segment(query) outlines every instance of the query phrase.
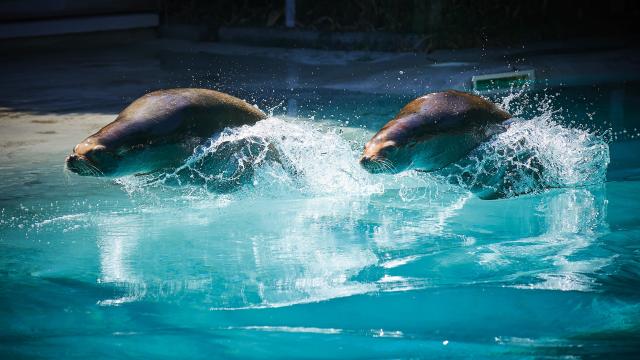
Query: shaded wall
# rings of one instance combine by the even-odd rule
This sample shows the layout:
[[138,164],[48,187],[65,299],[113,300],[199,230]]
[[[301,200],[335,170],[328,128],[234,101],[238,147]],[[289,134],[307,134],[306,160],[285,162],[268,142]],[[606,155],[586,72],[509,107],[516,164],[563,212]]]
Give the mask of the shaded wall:
[[0,3],[0,22],[20,21],[42,19],[51,19],[67,17],[107,15],[155,11],[160,7],[160,1],[156,0],[45,0],[2,0]]

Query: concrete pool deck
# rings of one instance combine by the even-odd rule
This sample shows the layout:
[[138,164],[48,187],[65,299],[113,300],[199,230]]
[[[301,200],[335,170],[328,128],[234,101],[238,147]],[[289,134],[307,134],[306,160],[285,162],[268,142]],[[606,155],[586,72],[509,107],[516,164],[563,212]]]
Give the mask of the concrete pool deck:
[[537,79],[543,79],[538,86],[585,85],[611,83],[640,80],[640,49],[602,42],[534,45],[519,49],[474,49],[425,53],[395,53],[360,51],[334,51],[311,49],[288,49],[162,39],[138,43],[89,49],[48,47],[27,51],[15,50],[0,59],[2,78],[0,89],[0,162],[6,164],[34,154],[59,154],[68,152],[75,143],[112,120],[121,109],[134,99],[151,90],[174,87],[209,87],[254,99],[267,98],[272,91],[343,90],[375,94],[388,94],[414,96],[447,88],[469,89],[471,76],[517,69],[535,69]]

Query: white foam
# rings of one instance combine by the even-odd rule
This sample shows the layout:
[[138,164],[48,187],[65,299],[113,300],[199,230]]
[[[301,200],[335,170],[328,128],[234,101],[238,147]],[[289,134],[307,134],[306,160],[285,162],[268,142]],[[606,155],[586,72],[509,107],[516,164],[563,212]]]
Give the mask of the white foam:
[[449,167],[446,178],[474,192],[497,192],[499,197],[511,197],[524,194],[540,192],[552,188],[579,187],[604,183],[606,179],[606,170],[610,160],[608,144],[601,137],[584,130],[562,126],[553,120],[549,112],[529,120],[515,120],[506,131],[497,135],[477,148],[465,159]]

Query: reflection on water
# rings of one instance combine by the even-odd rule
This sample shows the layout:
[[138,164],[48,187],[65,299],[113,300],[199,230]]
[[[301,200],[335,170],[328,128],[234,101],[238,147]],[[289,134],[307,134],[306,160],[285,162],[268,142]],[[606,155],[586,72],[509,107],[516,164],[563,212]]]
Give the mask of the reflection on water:
[[132,293],[125,296],[113,299],[105,299],[98,302],[103,305],[116,305],[141,299],[145,294],[145,282],[136,271],[134,264],[139,261],[136,256],[136,246],[141,237],[141,229],[139,225],[139,216],[127,214],[123,214],[116,216],[108,216],[104,218],[98,218],[96,222],[97,234],[97,244],[100,254],[100,275],[98,283],[113,284],[124,287]]
[[[471,195],[461,194],[433,201],[421,200],[408,201],[382,211],[388,199],[387,194],[376,197],[334,197],[293,200],[269,205],[259,201],[218,208],[189,209],[189,213],[177,219],[173,215],[186,209],[154,209],[138,214],[106,214],[96,217],[96,222],[101,269],[100,282],[114,284],[127,290],[126,296],[101,301],[101,305],[115,305],[138,300],[176,300],[188,296],[213,309],[280,306],[379,291],[409,290],[456,282],[488,282],[522,288],[589,291],[593,289],[592,275],[609,262],[611,256],[596,256],[590,249],[597,246],[597,239],[606,233],[606,202],[602,189],[571,189],[547,194],[540,200],[523,202],[535,216],[521,219],[535,223],[524,227],[535,228],[534,236],[494,241],[489,234],[462,235],[458,224],[477,210],[478,200],[466,208]],[[458,269],[474,269],[480,277],[457,274]]]
[[511,285],[519,287],[558,290],[577,290],[586,291],[591,290],[594,280],[591,276],[598,270],[607,264],[611,258],[595,256],[588,248],[599,245],[594,242],[607,233],[606,219],[606,199],[603,189],[592,190],[584,189],[572,189],[546,195],[536,209],[543,221],[540,235],[487,245],[479,251],[479,263],[492,269],[509,268],[515,263],[527,264],[521,275],[525,281],[529,278],[530,283],[517,283]]

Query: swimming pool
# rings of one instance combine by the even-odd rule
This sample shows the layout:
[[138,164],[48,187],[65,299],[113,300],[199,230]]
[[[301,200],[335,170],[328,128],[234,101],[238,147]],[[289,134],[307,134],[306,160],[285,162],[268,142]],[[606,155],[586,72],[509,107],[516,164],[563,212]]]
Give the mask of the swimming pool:
[[[525,121],[493,145],[504,150],[521,143],[524,135],[533,140],[523,145],[554,168],[554,188],[508,199],[484,201],[436,176],[411,172],[394,176],[367,174],[356,162],[364,141],[411,97],[327,90],[261,92],[244,95],[272,112],[270,118],[254,126],[228,131],[223,135],[235,141],[258,138],[283,150],[290,168],[248,157],[235,160],[255,170],[242,187],[230,192],[215,192],[215,171],[207,173],[207,156],[215,147],[215,140],[188,160],[179,172],[114,180],[73,176],[63,172],[63,160],[68,150],[34,150],[37,155],[26,157],[17,152],[3,157],[0,191],[0,353],[13,358],[61,357],[76,358],[332,358],[487,357],[526,358],[578,356],[631,356],[640,350],[640,246],[637,241],[640,230],[639,134],[637,128],[639,86],[635,83],[576,88],[541,89],[516,96],[493,96]],[[495,154],[494,161],[515,161]]]

